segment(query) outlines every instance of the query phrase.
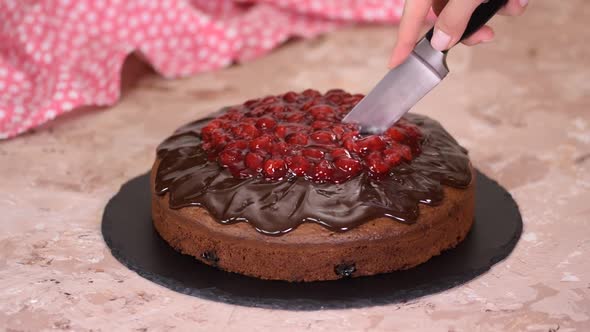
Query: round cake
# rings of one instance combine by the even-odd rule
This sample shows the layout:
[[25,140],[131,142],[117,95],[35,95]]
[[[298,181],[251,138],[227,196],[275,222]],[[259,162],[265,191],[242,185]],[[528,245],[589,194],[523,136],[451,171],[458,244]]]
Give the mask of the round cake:
[[183,126],[159,146],[151,174],[153,223],[160,236],[178,251],[220,269],[259,278],[292,281],[313,281],[372,275],[410,268],[422,263],[461,242],[472,227],[474,212],[475,176],[466,151],[436,121],[420,115],[408,114],[381,135],[364,135],[358,125],[342,123],[342,119],[364,96],[333,89],[324,94],[307,89],[301,93],[292,92],[248,101],[243,104],[225,108],[213,116]]

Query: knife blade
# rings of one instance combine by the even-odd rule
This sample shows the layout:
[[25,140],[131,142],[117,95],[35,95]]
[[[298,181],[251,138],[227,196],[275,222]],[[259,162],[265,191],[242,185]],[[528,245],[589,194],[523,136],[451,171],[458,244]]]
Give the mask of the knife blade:
[[[378,84],[343,118],[342,122],[360,124],[362,134],[380,134],[389,128],[405,114],[444,79],[449,72],[446,62],[447,51],[441,52],[433,48],[430,43],[434,31],[434,27],[418,42],[409,57],[400,65],[390,70]],[[506,4],[509,0],[489,0],[478,6],[472,15],[460,40],[469,37],[491,19],[499,9]]]

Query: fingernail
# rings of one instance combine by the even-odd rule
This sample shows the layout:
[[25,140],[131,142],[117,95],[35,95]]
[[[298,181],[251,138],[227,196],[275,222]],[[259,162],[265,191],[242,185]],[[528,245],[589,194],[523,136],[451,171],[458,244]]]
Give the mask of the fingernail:
[[528,4],[529,0],[519,0],[519,2],[521,6],[522,7],[526,7]]
[[440,29],[435,29],[431,41],[431,46],[435,49],[439,51],[443,51],[447,49],[450,43],[451,39],[451,37]]

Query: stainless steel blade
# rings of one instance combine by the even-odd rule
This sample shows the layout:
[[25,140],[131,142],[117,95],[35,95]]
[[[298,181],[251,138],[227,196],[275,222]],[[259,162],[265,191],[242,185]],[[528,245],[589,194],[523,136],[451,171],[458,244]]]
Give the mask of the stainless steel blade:
[[422,39],[405,62],[388,72],[385,76],[368,95],[357,104],[344,118],[343,122],[359,124],[363,133],[382,133],[397,121],[440,82],[449,73],[446,63],[446,54],[432,48],[428,40]]

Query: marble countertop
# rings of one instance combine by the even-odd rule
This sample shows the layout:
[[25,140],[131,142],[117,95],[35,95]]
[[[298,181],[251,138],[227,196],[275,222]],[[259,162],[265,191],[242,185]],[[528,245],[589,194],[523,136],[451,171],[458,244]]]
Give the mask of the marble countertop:
[[107,201],[125,181],[150,169],[156,145],[178,126],[223,106],[259,96],[291,90],[343,88],[355,92],[367,92],[384,73],[386,60],[394,39],[394,27],[369,27],[344,29],[314,40],[290,42],[263,59],[187,79],[166,80],[151,72],[145,65],[132,58],[124,65],[122,98],[117,105],[107,108],[90,108],[72,113],[30,134],[0,143],[0,223],[0,329],[33,331],[47,329],[86,331],[169,331],[266,330],[281,331],[326,330],[359,331],[585,331],[590,330],[590,205],[590,57],[588,21],[590,6],[586,0],[534,0],[523,19],[496,18],[497,42],[475,48],[458,47],[449,54],[450,77],[414,109],[439,120],[470,151],[474,165],[506,187],[520,205],[524,221],[524,234],[511,256],[482,276],[462,286],[407,303],[359,309],[300,312],[240,307],[181,295],[146,280],[125,268],[112,257],[100,234],[101,215]]

